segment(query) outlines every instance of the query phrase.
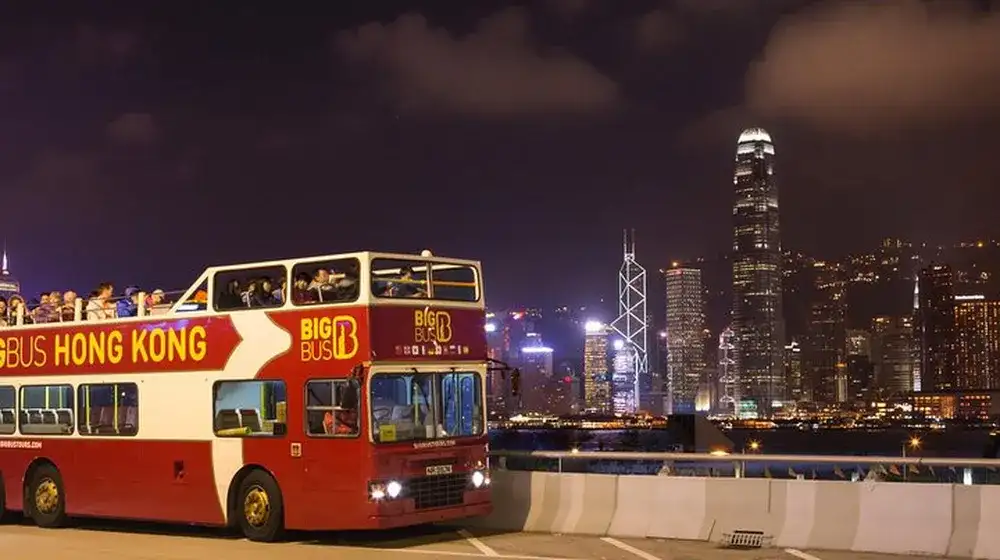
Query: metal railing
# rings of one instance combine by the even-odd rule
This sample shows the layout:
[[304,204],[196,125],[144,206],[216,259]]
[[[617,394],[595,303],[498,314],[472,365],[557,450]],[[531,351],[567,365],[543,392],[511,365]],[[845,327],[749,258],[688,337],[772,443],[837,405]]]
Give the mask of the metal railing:
[[744,478],[808,479],[829,480],[867,480],[922,482],[948,482],[966,484],[1000,484],[1000,459],[882,456],[804,455],[750,453],[740,454],[705,453],[573,451],[508,451],[496,450],[491,452],[493,467],[508,470],[544,471],[563,473],[600,473],[629,475],[718,476]]

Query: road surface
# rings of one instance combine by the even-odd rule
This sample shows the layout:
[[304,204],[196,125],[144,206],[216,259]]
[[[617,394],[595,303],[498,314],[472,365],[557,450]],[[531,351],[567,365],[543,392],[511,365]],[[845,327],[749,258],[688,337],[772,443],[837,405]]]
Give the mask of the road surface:
[[704,542],[606,538],[514,533],[488,533],[445,527],[420,528],[376,533],[346,533],[290,534],[287,542],[275,544],[252,543],[212,529],[98,521],[76,521],[73,528],[54,530],[39,529],[25,522],[14,522],[0,526],[0,547],[6,551],[16,551],[18,557],[94,560],[128,559],[141,560],[217,560],[229,558],[244,560],[271,560],[282,557],[298,560],[401,560],[440,559],[575,560],[796,560],[902,560],[908,557],[823,551],[804,551],[775,549],[727,550]]

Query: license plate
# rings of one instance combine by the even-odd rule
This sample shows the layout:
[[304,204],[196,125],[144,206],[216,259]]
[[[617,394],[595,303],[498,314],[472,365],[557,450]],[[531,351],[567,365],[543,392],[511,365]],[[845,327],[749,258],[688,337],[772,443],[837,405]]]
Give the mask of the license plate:
[[437,465],[433,466],[428,466],[426,469],[426,474],[430,476],[451,474],[453,471],[452,465]]

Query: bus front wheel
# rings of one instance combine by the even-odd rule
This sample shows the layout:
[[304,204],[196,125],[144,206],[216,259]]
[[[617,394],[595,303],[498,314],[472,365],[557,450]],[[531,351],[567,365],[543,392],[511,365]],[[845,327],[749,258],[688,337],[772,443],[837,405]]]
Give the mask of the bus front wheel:
[[275,480],[267,473],[260,470],[253,470],[240,482],[239,497],[236,507],[241,529],[245,537],[251,541],[264,542],[274,542],[282,536],[284,527],[283,518],[283,502],[281,493]]
[[60,527],[66,522],[64,485],[59,472],[54,466],[46,464],[38,467],[34,472],[28,488],[26,509],[30,510],[30,516],[39,527],[50,528]]

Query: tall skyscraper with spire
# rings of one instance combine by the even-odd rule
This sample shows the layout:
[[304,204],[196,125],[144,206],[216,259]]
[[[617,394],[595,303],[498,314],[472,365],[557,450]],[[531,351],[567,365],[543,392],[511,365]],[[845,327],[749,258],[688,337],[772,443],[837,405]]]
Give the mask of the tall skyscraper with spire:
[[612,330],[620,337],[620,348],[616,342],[613,378],[613,408],[616,413],[635,413],[640,409],[644,394],[648,395],[651,385],[648,363],[648,325],[646,284],[646,270],[636,261],[635,250],[635,230],[625,230],[623,240],[623,262],[619,271],[619,297],[618,316],[611,325]]
[[3,247],[2,260],[0,264],[0,295],[8,300],[11,295],[20,294],[20,286],[19,282],[9,271],[9,267],[8,256],[5,242]]
[[760,127],[743,130],[738,140],[734,178],[735,200],[733,209],[734,231],[732,260],[733,284],[732,328],[734,333],[735,359],[743,402],[751,401],[758,414],[770,414],[776,403],[784,399],[786,386],[783,363],[784,342],[780,235],[778,190],[774,175],[775,150],[770,135]]

